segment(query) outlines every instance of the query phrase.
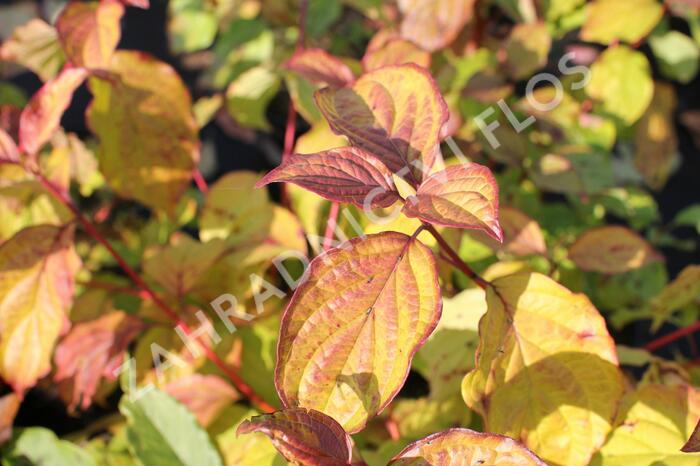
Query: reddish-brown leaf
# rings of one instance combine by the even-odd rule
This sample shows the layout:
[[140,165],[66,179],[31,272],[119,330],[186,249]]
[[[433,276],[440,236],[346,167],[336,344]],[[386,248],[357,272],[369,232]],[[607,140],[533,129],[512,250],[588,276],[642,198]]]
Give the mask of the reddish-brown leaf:
[[682,447],[681,451],[688,453],[695,452],[700,452],[700,423],[699,421],[694,430],[686,444]]
[[102,377],[114,381],[114,371],[123,361],[124,352],[132,340],[145,328],[140,320],[121,311],[114,311],[95,320],[75,325],[70,332],[59,344],[56,349],[54,360],[57,369],[54,378],[57,382],[69,381],[72,385],[72,398],[69,409],[73,410],[79,405],[83,410],[89,407]]
[[10,135],[6,132],[0,128],[0,163],[18,163],[20,160],[19,151],[14,141]]
[[422,49],[414,43],[388,31],[379,31],[372,39],[368,45],[364,56],[362,62],[365,71],[371,71],[385,66],[400,65],[409,63],[413,63],[424,68],[429,68],[431,61],[431,54],[427,51]]
[[120,39],[120,21],[124,11],[122,4],[112,0],[98,2],[84,2],[72,1],[68,3],[56,21],[56,27],[61,43],[69,61],[76,66],[91,68],[98,68],[107,67]]
[[412,41],[429,51],[435,51],[451,43],[457,36],[464,26],[473,16],[475,0],[399,0],[398,5],[404,16],[401,25],[401,33],[403,37]]
[[70,104],[74,92],[84,81],[88,74],[86,70],[81,68],[65,68],[59,75],[45,83],[42,87],[32,98],[21,114],[20,121],[19,138],[21,151],[34,156],[53,135],[59,126],[61,117]]
[[498,186],[490,170],[484,166],[474,163],[450,166],[428,178],[418,189],[415,196],[408,198],[403,212],[410,217],[416,217],[434,224],[450,227],[481,230],[499,242],[503,240],[503,234],[498,219]]
[[273,182],[288,182],[296,184],[329,200],[354,204],[361,207],[365,205],[373,207],[388,207],[400,198],[392,179],[392,174],[380,160],[371,154],[361,149],[352,147],[343,147],[313,154],[297,154],[289,158],[258,182],[255,187],[260,187]]
[[582,270],[611,274],[618,274],[639,268],[651,262],[663,260],[662,256],[642,237],[634,231],[625,227],[611,225],[588,230],[578,237],[574,244],[569,248],[569,258]]
[[389,465],[403,466],[414,465],[430,465],[451,466],[474,465],[500,465],[545,466],[546,464],[527,448],[512,438],[495,434],[478,432],[462,428],[455,428],[436,433],[410,444],[390,461]]
[[398,66],[389,66],[364,74],[351,87],[322,89],[316,93],[317,104],[334,132],[347,136],[352,144],[376,155],[394,172],[398,172],[416,187],[434,164],[439,152],[440,133],[449,116],[447,105],[431,75],[424,68],[411,64]]
[[183,404],[192,412],[202,426],[206,427],[214,420],[224,407],[238,399],[238,394],[229,383],[215,375],[204,375],[195,373],[172,381],[163,387],[164,391]]
[[20,397],[15,393],[10,393],[0,398],[0,446],[11,438],[12,434],[12,427],[14,419],[21,403]]
[[144,9],[148,9],[150,6],[150,4],[149,0],[121,0],[121,1],[124,5],[131,6]]
[[350,464],[353,446],[351,438],[335,420],[325,414],[311,409],[299,408],[289,408],[272,414],[257,416],[240,424],[237,430],[237,435],[255,432],[261,432],[269,436],[275,446],[288,461],[309,466],[338,466]]
[[335,87],[343,87],[352,83],[355,79],[353,72],[345,63],[338,58],[321,49],[313,48],[296,52],[287,62],[285,66],[288,69],[296,72],[312,82]]

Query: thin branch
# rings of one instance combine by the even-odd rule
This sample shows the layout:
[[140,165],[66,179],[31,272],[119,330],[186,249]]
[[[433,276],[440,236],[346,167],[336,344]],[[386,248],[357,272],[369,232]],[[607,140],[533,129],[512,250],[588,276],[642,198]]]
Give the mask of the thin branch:
[[324,235],[323,250],[326,251],[331,248],[333,239],[337,224],[337,220],[339,211],[340,204],[337,202],[332,202],[331,207],[328,218]]
[[202,193],[206,195],[208,193],[209,189],[208,185],[202,174],[199,169],[195,169],[193,173],[193,179],[198,188]]
[[689,326],[679,329],[664,336],[654,340],[645,345],[644,348],[649,351],[654,351],[660,348],[676,341],[682,338],[695,332],[700,331],[700,321]]
[[426,230],[429,231],[436,240],[441,248],[447,255],[451,259],[450,263],[456,267],[466,275],[480,287],[485,290],[491,284],[481,277],[468,266],[459,256],[436,229],[433,225],[425,223],[424,225]]
[[[193,333],[190,327],[181,319],[179,315],[168,306],[126,262],[123,258],[101,234],[93,224],[87,219],[64,191],[42,175],[38,170],[32,170],[32,172],[46,189],[58,200],[73,213],[77,220],[88,234],[105,247],[129,278],[134,282],[144,295],[150,299],[176,326],[180,327],[187,336]],[[197,341],[203,349],[206,356],[227,375],[239,392],[265,412],[272,412],[276,409],[269,404],[261,397],[239,376],[235,370],[227,365],[212,349],[209,345],[198,339]]]

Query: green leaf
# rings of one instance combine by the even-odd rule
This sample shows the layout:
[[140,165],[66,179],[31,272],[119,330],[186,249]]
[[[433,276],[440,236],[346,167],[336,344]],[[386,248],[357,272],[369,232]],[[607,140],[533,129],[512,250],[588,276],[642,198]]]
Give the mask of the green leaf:
[[685,84],[689,83],[697,75],[700,56],[700,50],[695,42],[690,37],[677,31],[670,31],[660,35],[655,35],[650,38],[649,43],[654,54],[659,64],[661,73],[668,78],[673,79]]
[[214,11],[210,11],[206,7],[207,2],[200,0],[173,0],[168,3],[170,19],[168,23],[169,38],[172,51],[176,53],[189,53],[208,48],[213,42],[217,32],[217,19]]
[[50,430],[39,427],[33,427],[24,429],[16,429],[13,438],[2,451],[2,458],[8,461],[8,465],[25,465],[28,459],[30,465],[43,466],[97,466],[89,454],[74,444],[60,439]]
[[689,226],[694,227],[700,235],[700,204],[695,204],[685,208],[678,213],[673,220],[673,224],[680,226]]
[[280,85],[280,79],[278,75],[263,67],[255,67],[245,72],[230,84],[226,92],[226,107],[231,116],[241,125],[255,129],[266,130],[271,129],[265,115],[268,104],[276,94]]
[[128,395],[124,395],[118,408],[127,419],[127,435],[133,452],[145,466],[223,466],[222,461],[209,436],[197,423],[196,419],[186,408],[164,393],[154,389],[135,400],[130,400]]

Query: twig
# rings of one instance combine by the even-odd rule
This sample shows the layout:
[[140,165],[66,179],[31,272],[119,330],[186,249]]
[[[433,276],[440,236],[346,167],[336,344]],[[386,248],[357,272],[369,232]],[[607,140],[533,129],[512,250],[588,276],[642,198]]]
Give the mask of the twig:
[[193,179],[198,188],[202,193],[206,195],[208,193],[209,189],[208,185],[202,174],[199,169],[195,169],[193,173]]
[[679,329],[664,336],[654,340],[644,346],[644,350],[645,349],[649,351],[654,351],[666,345],[676,341],[687,335],[689,335],[697,331],[700,331],[700,321],[689,326]]
[[339,211],[340,204],[337,202],[332,202],[331,207],[328,218],[324,235],[323,250],[326,251],[331,248],[333,239],[337,224],[337,219]]
[[448,256],[451,260],[450,263],[456,267],[466,275],[480,287],[485,290],[491,284],[473,271],[469,265],[464,262],[435,228],[435,227],[430,224],[424,224],[426,230],[430,232],[432,236],[436,239],[441,248]]
[[[97,229],[82,213],[67,194],[42,175],[38,170],[30,170],[43,186],[59,201],[72,212],[85,231],[98,242],[105,247],[129,278],[140,288],[141,292],[153,302],[176,326],[180,327],[187,336],[192,334],[191,328],[180,318],[178,314],[169,307],[127,263],[123,258],[100,233]],[[265,412],[272,412],[276,409],[269,404],[261,397],[230,367],[214,352],[210,346],[201,340],[197,340],[207,357],[227,375],[238,391]]]

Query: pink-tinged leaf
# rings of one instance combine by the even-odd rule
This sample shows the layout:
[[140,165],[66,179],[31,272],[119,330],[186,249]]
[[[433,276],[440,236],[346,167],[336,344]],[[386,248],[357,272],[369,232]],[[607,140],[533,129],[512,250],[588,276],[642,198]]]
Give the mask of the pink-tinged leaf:
[[0,128],[0,164],[5,163],[19,163],[20,159],[19,151],[14,141],[10,135],[6,132]]
[[58,336],[67,323],[66,313],[72,304],[75,274],[82,264],[73,247],[73,231],[72,227],[41,225],[23,229],[0,246],[0,376],[20,394],[33,385],[50,370],[51,356]]
[[148,0],[121,0],[121,4],[122,3],[127,6],[131,6],[144,9],[148,9],[150,6],[150,1]]
[[499,211],[498,186],[490,170],[484,166],[474,163],[450,166],[427,179],[418,189],[415,196],[409,197],[404,207],[404,213],[410,217],[416,217],[431,223],[448,227],[481,230],[499,242],[503,242],[503,234],[498,219]]
[[38,153],[41,148],[53,135],[59,127],[61,117],[70,104],[74,92],[85,80],[88,74],[87,70],[80,68],[66,68],[59,75],[45,83],[42,87],[32,98],[21,114],[19,132],[20,150],[32,156]]
[[78,406],[85,410],[91,405],[93,397],[97,390],[100,381],[103,377],[114,381],[114,372],[123,362],[124,352],[133,339],[144,329],[143,323],[137,318],[120,311],[114,311],[95,320],[75,325],[70,332],[58,345],[54,357],[54,362],[57,369],[54,377],[54,381],[71,384],[72,394],[69,410],[73,410]]
[[56,27],[61,43],[69,61],[76,66],[91,68],[100,68],[107,67],[121,37],[120,22],[124,12],[123,4],[111,0],[99,2],[82,2],[72,1],[68,3],[56,21]]
[[319,410],[332,417],[348,432],[358,432],[395,397],[407,377],[413,355],[435,328],[441,313],[441,299],[436,266],[432,251],[416,239],[398,232],[387,232],[354,239],[311,261],[305,281],[295,292],[283,315],[278,346],[275,382],[279,396],[286,407],[302,407]]
[[681,451],[688,453],[696,452],[700,452],[700,423],[699,421],[694,430],[686,444],[682,447]]
[[604,226],[586,231],[569,247],[569,257],[581,270],[610,274],[624,273],[641,267],[651,262],[663,260],[663,258],[646,240],[633,230],[620,226]]
[[169,382],[163,390],[184,405],[192,412],[202,426],[207,427],[219,414],[221,410],[238,399],[238,394],[228,382],[215,375],[204,375],[195,373]]
[[378,156],[390,170],[399,173],[416,187],[424,177],[424,173],[429,172],[439,154],[439,135],[449,116],[448,108],[433,79],[427,70],[412,64],[389,66],[364,74],[351,87],[321,89],[315,94],[319,108],[334,132],[347,136],[352,144]]
[[15,393],[10,393],[0,397],[0,446],[12,437],[12,426],[16,415],[19,409],[21,402],[21,398]]
[[355,79],[353,72],[345,63],[338,58],[321,49],[313,48],[296,52],[286,63],[285,68],[296,72],[305,78],[313,82],[334,87],[343,87],[352,83]]
[[314,409],[290,408],[270,414],[257,416],[240,424],[237,430],[238,435],[256,432],[260,432],[270,437],[273,443],[278,450],[288,461],[309,466],[336,466],[347,465],[351,464],[353,444],[350,437],[341,426],[332,418]]
[[504,251],[517,256],[538,255],[544,255],[547,251],[544,235],[538,223],[534,220],[519,210],[512,207],[499,206],[498,220],[503,232],[503,242],[499,243],[484,234],[478,233],[473,234],[475,238],[497,251]]
[[392,174],[378,158],[358,148],[345,147],[312,154],[296,154],[289,158],[259,181],[255,186],[260,187],[273,182],[291,182],[332,201],[350,203],[362,207],[366,204],[372,207],[389,207],[400,198],[392,179]]
[[473,17],[475,0],[399,0],[398,5],[403,15],[401,26],[401,33],[403,37],[412,41],[428,51],[435,51],[448,45],[455,39],[465,25]]
[[431,56],[430,52],[422,49],[412,42],[386,31],[379,31],[372,39],[368,45],[364,56],[362,62],[365,71],[371,71],[386,66],[391,66],[412,63],[425,68],[430,68]]
[[436,433],[410,444],[390,461],[389,465],[403,466],[414,465],[430,465],[451,466],[474,465],[497,465],[546,466],[546,464],[527,448],[512,438],[495,434],[478,432],[462,428],[455,428]]
[[11,36],[6,38],[0,46],[0,61],[7,61],[19,64],[35,72],[41,80],[45,82],[56,76],[65,62],[65,55],[61,47],[55,28],[41,19],[35,18],[25,24],[14,29]]

